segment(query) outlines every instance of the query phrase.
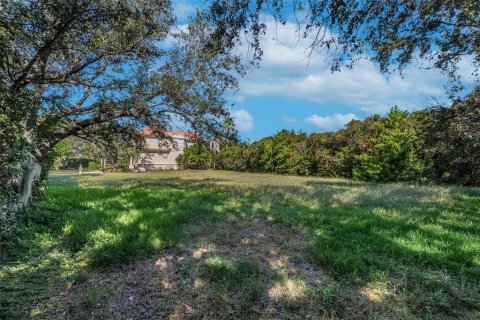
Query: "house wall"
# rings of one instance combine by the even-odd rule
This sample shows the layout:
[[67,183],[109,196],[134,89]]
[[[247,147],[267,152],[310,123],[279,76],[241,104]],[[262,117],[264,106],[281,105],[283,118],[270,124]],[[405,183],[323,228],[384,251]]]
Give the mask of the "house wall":
[[174,144],[167,140],[163,140],[159,145],[159,141],[157,138],[151,137],[146,138],[146,147],[157,148],[167,148],[170,150],[166,152],[144,152],[139,154],[133,161],[133,165],[134,169],[158,170],[161,169],[178,169],[178,165],[175,159],[181,154],[183,154],[183,150],[188,146],[194,144],[186,140],[184,136],[174,135],[173,137]]

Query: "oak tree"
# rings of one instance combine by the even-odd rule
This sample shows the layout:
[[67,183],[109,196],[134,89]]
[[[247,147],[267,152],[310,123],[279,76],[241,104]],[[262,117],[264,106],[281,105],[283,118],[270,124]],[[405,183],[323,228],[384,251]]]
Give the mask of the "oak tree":
[[17,171],[2,167],[2,193],[14,194],[14,208],[23,208],[31,202],[32,188],[39,179],[42,169],[48,167],[50,153],[56,144],[70,136],[106,144],[115,137],[134,142],[139,128],[150,125],[159,136],[180,121],[186,122],[193,130],[217,132],[223,120],[228,114],[222,94],[225,90],[236,86],[236,73],[241,71],[239,60],[228,51],[216,49],[223,44],[210,39],[213,30],[200,11],[191,21],[187,29],[182,31],[176,28],[170,0],[70,0],[9,1],[3,0],[0,4],[0,65],[1,93],[0,100],[2,128],[0,132],[1,162],[14,163],[13,158],[18,159]]

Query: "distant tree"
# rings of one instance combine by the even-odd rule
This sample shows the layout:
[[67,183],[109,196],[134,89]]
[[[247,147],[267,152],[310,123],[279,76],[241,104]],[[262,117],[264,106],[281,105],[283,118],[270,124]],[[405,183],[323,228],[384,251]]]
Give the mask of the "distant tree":
[[[170,2],[163,0],[86,0],[76,1],[54,0],[33,1],[2,1],[0,13],[0,102],[2,121],[9,126],[1,129],[2,162],[11,163],[14,157],[19,162],[7,168],[9,172],[1,174],[3,187],[15,196],[14,207],[23,208],[31,202],[32,188],[51,162],[51,152],[59,142],[70,136],[108,144],[119,137],[125,141],[139,142],[134,138],[139,127],[147,125],[155,129],[159,136],[170,127],[173,119],[185,121],[195,130],[205,132],[220,132],[221,120],[229,115],[223,96],[224,89],[236,87],[235,72],[241,72],[240,59],[219,48],[224,45],[211,40],[212,29],[201,12],[191,22],[186,31],[173,30],[174,19]],[[12,146],[13,150],[4,150],[6,145]]]
[[315,175],[317,170],[316,151],[317,149],[312,138],[307,136],[305,133],[301,133],[295,146],[294,152],[292,155],[291,168],[289,168],[289,172],[294,174],[310,176]]
[[408,112],[402,111],[395,107],[390,112],[383,123],[379,125],[378,133],[370,139],[371,147],[367,152],[358,156],[359,164],[353,170],[353,177],[357,179],[372,181],[403,181],[420,180],[423,176],[425,169],[424,164],[417,154],[416,146],[418,138],[410,120]]
[[71,139],[65,139],[55,145],[51,153],[52,158],[53,162],[52,166],[53,168],[58,169],[66,159],[73,156],[75,152],[73,144]]
[[235,123],[233,118],[230,116],[226,116],[228,117],[225,117],[221,126],[222,136],[224,137],[225,141],[224,140],[224,145],[229,145],[232,143],[238,143],[239,141],[238,133],[235,127]]
[[435,178],[440,181],[454,183],[459,183],[471,185],[480,185],[480,87],[477,87],[473,92],[463,99],[456,100],[450,107],[439,106],[416,113],[416,117],[419,121],[418,128],[421,145],[421,149],[432,162],[435,173]]
[[264,169],[261,164],[260,161],[262,154],[263,151],[261,142],[253,142],[255,143],[248,144],[243,148],[242,153],[242,154],[245,159],[245,161],[246,171],[255,172],[260,172],[264,171]]
[[336,140],[337,146],[333,147],[339,150],[343,155],[343,167],[344,175],[350,179],[353,175],[353,169],[359,165],[360,161],[359,156],[368,152],[372,147],[372,138],[378,134],[380,126],[385,120],[378,115],[374,115],[362,121],[358,120],[353,120],[346,125],[346,129],[338,132],[334,138],[329,140]]
[[282,174],[285,173],[293,173],[294,161],[294,156],[299,138],[295,132],[286,130],[281,130],[273,136],[273,160],[274,166],[273,168],[274,172]]
[[275,152],[276,154],[275,143],[273,137],[268,137],[261,139],[259,142],[261,150],[261,155],[259,160],[260,166],[262,169],[262,171],[273,172],[275,171]]

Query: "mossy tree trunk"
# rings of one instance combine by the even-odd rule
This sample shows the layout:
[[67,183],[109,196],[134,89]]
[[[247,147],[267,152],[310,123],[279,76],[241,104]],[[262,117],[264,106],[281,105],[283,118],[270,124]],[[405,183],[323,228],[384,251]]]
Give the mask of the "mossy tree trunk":
[[15,204],[15,208],[18,210],[23,210],[31,204],[32,200],[34,185],[39,182],[40,178],[41,170],[41,166],[35,157],[29,156],[25,162],[23,167],[23,171],[21,176],[19,180],[19,195],[18,199]]

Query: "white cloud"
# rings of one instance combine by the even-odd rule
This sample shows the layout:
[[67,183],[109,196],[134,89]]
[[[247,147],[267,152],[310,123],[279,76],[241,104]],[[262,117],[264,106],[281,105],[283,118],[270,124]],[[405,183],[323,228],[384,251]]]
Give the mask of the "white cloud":
[[[432,103],[431,96],[441,101],[446,99],[446,94],[443,86],[447,83],[447,78],[437,70],[427,70],[413,64],[404,70],[403,77],[396,72],[390,75],[380,73],[378,67],[368,59],[359,60],[352,70],[344,69],[340,72],[331,73],[328,61],[324,57],[318,54],[310,59],[306,58],[306,49],[313,39],[299,39],[295,24],[287,22],[285,26],[277,25],[272,20],[267,19],[267,32],[263,39],[262,48],[264,52],[259,69],[251,69],[247,76],[241,80],[239,93],[244,96],[281,97],[312,102],[322,107],[354,107],[364,114],[381,113],[387,112],[392,106],[397,105],[402,109],[417,110],[428,106]],[[459,66],[467,84],[472,82],[469,69],[470,63],[460,63]],[[240,52],[246,55],[247,49],[241,46]]]
[[231,111],[231,115],[233,118],[236,125],[237,130],[241,132],[245,132],[250,131],[254,129],[254,120],[252,116],[244,109],[241,109],[237,110],[233,110]]
[[305,119],[305,121],[312,124],[318,128],[327,131],[334,131],[340,129],[349,122],[354,119],[358,119],[356,115],[351,113],[345,114],[336,113],[328,116],[319,116],[314,114]]
[[246,100],[245,97],[246,96],[235,94],[228,97],[229,100],[234,102],[237,103],[241,103],[239,104],[245,103]]
[[180,20],[180,21],[185,20],[189,17],[194,15],[196,10],[196,5],[191,2],[192,1],[180,0],[175,0],[177,1],[173,1],[173,9],[175,17]]
[[283,122],[289,123],[293,123],[297,121],[297,119],[295,117],[287,115],[282,115],[281,118]]

